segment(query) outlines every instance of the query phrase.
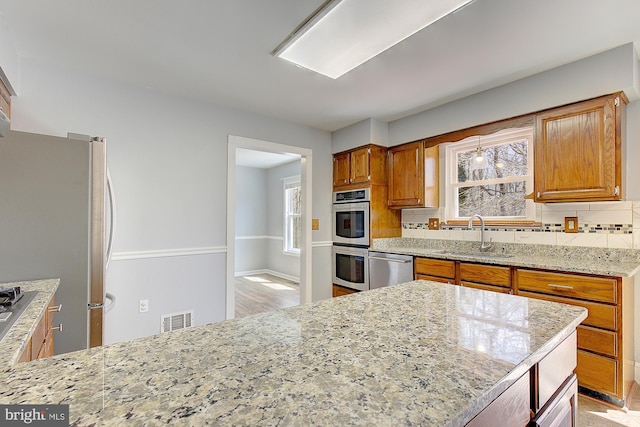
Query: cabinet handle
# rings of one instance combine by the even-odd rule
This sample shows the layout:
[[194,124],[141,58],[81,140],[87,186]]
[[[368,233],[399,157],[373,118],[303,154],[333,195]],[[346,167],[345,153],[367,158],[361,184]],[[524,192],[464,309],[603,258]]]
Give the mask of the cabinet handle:
[[536,197],[540,198],[541,194],[542,193],[538,192],[536,193]]
[[618,196],[620,193],[620,188],[619,186],[615,186],[614,191],[614,195]]
[[550,286],[548,287],[563,289],[573,290],[573,286],[568,285],[564,285],[554,284],[551,283],[547,285]]
[[51,328],[51,330],[58,330],[60,332],[64,331],[63,330],[63,325],[61,322],[59,325]]
[[62,304],[57,305],[59,306],[53,306],[48,308],[48,310],[50,313],[59,312],[61,311],[62,305]]

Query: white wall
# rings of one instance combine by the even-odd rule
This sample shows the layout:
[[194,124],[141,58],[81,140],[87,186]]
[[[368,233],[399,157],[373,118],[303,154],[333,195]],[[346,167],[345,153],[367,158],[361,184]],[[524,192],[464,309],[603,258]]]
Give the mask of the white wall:
[[[105,342],[109,343],[160,332],[160,315],[193,308],[196,325],[225,318],[227,141],[230,134],[312,149],[314,161],[312,215],[324,224],[330,224],[331,162],[330,133],[240,111],[175,97],[31,60],[21,62],[21,92],[12,102],[12,129],[61,136],[69,132],[106,136],[108,140],[108,161],[117,194],[118,224],[114,249],[116,253],[107,276],[107,290],[117,295],[117,305],[106,315]],[[322,243],[331,240],[329,227],[321,227],[312,237],[322,245],[313,249],[313,300],[331,297],[330,252]],[[149,299],[149,313],[138,314],[138,299]]]
[[263,270],[267,268],[268,249],[267,222],[266,208],[268,204],[267,183],[267,169],[246,167],[236,166],[236,212],[235,233],[236,237],[235,258],[235,274]]

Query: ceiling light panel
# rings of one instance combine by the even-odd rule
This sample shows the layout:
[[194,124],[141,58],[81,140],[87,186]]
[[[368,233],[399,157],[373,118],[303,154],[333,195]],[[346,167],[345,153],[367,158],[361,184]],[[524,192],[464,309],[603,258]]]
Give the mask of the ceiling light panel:
[[471,0],[334,0],[328,2],[302,25],[291,37],[274,50],[273,54],[300,66],[335,79],[341,76],[389,48],[452,12],[468,4]]

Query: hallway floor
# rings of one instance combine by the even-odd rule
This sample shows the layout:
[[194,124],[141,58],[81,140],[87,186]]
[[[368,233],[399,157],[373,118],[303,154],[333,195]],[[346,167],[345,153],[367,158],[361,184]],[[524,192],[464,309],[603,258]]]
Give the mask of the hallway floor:
[[235,317],[239,318],[255,314],[293,306],[300,304],[300,297],[299,284],[295,282],[268,274],[260,274],[255,275],[236,277],[235,284]]

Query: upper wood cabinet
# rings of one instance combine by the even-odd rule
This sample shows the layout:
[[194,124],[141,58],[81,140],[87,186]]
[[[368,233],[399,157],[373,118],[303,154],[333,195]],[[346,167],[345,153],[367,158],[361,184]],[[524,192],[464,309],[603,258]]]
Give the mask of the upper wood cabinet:
[[388,152],[388,182],[389,192],[388,205],[392,208],[435,207],[439,206],[439,190],[438,169],[439,157],[438,145],[426,149],[422,140],[390,148]]
[[536,202],[555,202],[617,200],[622,200],[621,143],[627,99],[622,92],[546,111],[535,115],[534,167],[534,198]]
[[333,168],[333,183],[334,191],[357,188],[367,187],[371,184],[386,184],[386,179],[385,160],[386,148],[374,145],[368,145],[356,149],[343,152],[334,155]]
[[0,79],[0,108],[4,113],[8,117],[10,117],[10,111],[11,95],[8,89],[4,83]]

